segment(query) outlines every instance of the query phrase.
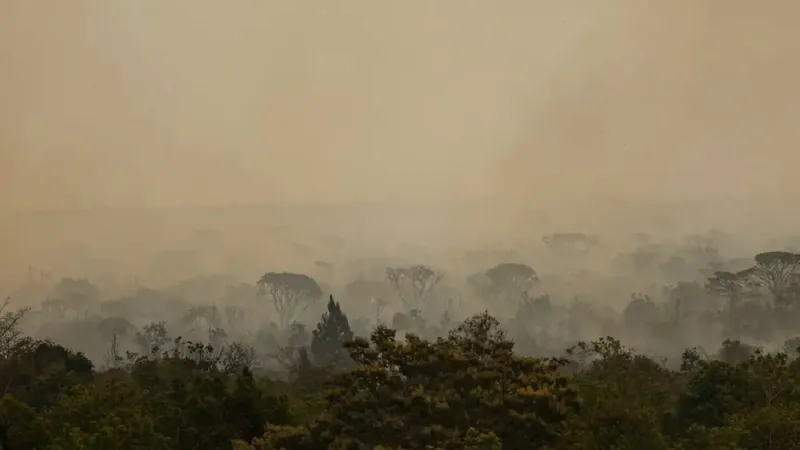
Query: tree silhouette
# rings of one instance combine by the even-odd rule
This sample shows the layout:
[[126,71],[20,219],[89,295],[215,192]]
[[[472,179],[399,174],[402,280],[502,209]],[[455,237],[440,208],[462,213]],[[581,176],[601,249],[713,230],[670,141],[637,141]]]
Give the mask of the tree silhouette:
[[524,264],[516,263],[502,263],[487,270],[469,277],[468,282],[478,295],[491,302],[505,300],[511,300],[515,302],[521,302],[524,295],[540,281],[534,269]]
[[327,307],[327,311],[322,315],[321,319],[316,328],[313,332],[310,349],[315,362],[320,365],[337,365],[350,361],[349,355],[347,351],[344,347],[345,343],[352,341],[354,336],[349,324],[347,316],[343,313],[338,302],[335,302],[331,294]]
[[731,310],[739,306],[739,303],[745,298],[755,295],[758,286],[753,277],[753,269],[747,269],[742,271],[736,272],[719,271],[707,280],[705,287],[711,293],[718,296],[725,297],[728,301],[727,307]]
[[261,277],[258,283],[260,295],[268,295],[272,300],[279,316],[279,326],[282,331],[294,322],[301,313],[305,311],[315,302],[321,298],[322,294],[321,289],[315,280],[307,275],[290,273],[278,273],[270,272]]
[[800,254],[782,251],[763,252],[755,256],[756,264],[754,271],[771,293],[777,305],[784,306],[788,306],[789,297],[787,294],[790,287],[800,276]]
[[421,310],[429,298],[434,287],[441,281],[443,274],[440,272],[423,265],[417,265],[409,267],[386,267],[386,276],[388,281],[408,311]]
[[31,309],[25,308],[13,311],[9,310],[11,300],[7,297],[0,306],[0,357],[6,356],[6,354],[20,338],[21,332],[19,328],[20,322],[25,314]]

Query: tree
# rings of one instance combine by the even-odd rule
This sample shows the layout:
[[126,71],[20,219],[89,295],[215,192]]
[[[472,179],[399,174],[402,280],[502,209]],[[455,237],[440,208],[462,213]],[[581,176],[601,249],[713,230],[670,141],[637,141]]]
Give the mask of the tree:
[[0,306],[0,358],[4,358],[8,352],[18,341],[21,335],[20,322],[26,313],[30,311],[30,308],[24,308],[13,311],[9,309],[11,302],[10,298],[6,298]]
[[282,331],[294,322],[300,314],[307,310],[310,306],[320,299],[322,295],[322,290],[314,279],[306,275],[285,272],[281,273],[269,272],[262,276],[258,282],[259,295],[268,295],[272,300],[279,317],[279,326]]
[[687,380],[676,411],[684,442],[679,448],[713,448],[794,449],[800,436],[797,426],[800,415],[797,405],[797,363],[790,361],[785,353],[768,354],[757,351],[743,352],[731,362],[719,361],[710,361],[697,364]]
[[47,433],[37,448],[101,450],[115,448],[142,448],[167,450],[173,448],[168,437],[157,430],[157,417],[148,413],[142,391],[134,383],[109,380],[95,385],[77,386],[60,398],[58,403],[44,412],[40,417],[46,424]]
[[144,356],[152,357],[158,355],[163,351],[165,346],[170,340],[168,332],[164,321],[150,323],[144,326],[141,331],[136,333],[135,339],[141,350]]
[[86,356],[49,341],[39,341],[27,338],[18,341],[8,352],[5,359],[0,360],[0,385],[2,389],[0,396],[8,394],[13,395],[30,406],[38,409],[53,405],[62,393],[72,386],[91,380],[94,374],[93,364]]
[[487,358],[494,358],[501,355],[510,356],[513,349],[513,342],[508,339],[505,331],[500,325],[499,321],[488,313],[488,310],[483,313],[470,317],[449,333],[447,339],[460,348],[464,355],[471,359],[481,361]]
[[707,280],[705,287],[711,293],[715,295],[725,297],[728,301],[728,305],[729,310],[735,309],[743,299],[754,295],[758,284],[754,282],[752,269],[747,269],[737,272],[718,271]]
[[579,369],[576,382],[583,398],[583,406],[577,415],[573,417],[566,437],[573,445],[568,448],[621,449],[669,449],[662,427],[669,422],[669,406],[677,399],[679,383],[674,374],[646,356],[637,354],[625,347],[616,339],[606,337],[593,342],[582,342],[568,350],[568,355],[574,359]]
[[216,306],[193,306],[187,311],[181,319],[181,323],[186,326],[196,329],[218,329],[224,327],[222,315]]
[[647,294],[632,294],[630,301],[623,311],[623,317],[627,326],[633,330],[641,328],[650,329],[659,319],[661,313],[655,302]]
[[409,312],[415,310],[421,311],[435,286],[441,281],[444,275],[440,272],[422,265],[417,265],[408,267],[386,267],[386,276],[388,281],[406,308]]
[[353,333],[350,328],[347,316],[342,311],[339,304],[336,302],[331,294],[327,307],[327,312],[323,314],[320,321],[312,334],[311,344],[310,349],[316,363],[322,365],[338,365],[346,362],[350,360],[349,356],[344,346],[345,343],[350,342],[353,338]]
[[539,281],[538,275],[532,268],[526,265],[518,263],[502,263],[483,272],[472,276],[467,281],[477,293],[485,299],[493,302],[500,300],[511,300],[517,303],[523,299],[523,295],[529,292]]
[[85,314],[90,307],[98,303],[99,299],[99,291],[89,280],[82,278],[75,279],[71,278],[63,278],[54,286],[53,296],[43,302],[43,306],[48,309],[52,310],[61,314],[70,311],[79,316]]
[[[375,330],[369,340],[358,338],[346,345],[358,365],[353,371],[337,376],[334,391],[330,396],[326,415],[305,429],[274,429],[267,432],[266,440],[277,448],[289,448],[290,444],[306,443],[292,448],[432,448],[452,449],[473,448],[543,448],[559,443],[568,415],[578,407],[577,396],[566,375],[558,371],[559,364],[554,361],[518,357],[513,354],[513,342],[507,340],[496,319],[485,313],[469,319],[447,337],[430,342],[409,334],[403,342],[396,340],[395,331],[381,326]],[[262,442],[260,448],[270,448]]]
[[0,398],[0,449],[4,450],[15,449],[34,449],[48,436],[43,422],[32,407],[12,395],[5,395]]
[[787,290],[800,276],[800,254],[782,251],[772,251],[759,254],[755,256],[756,264],[753,270],[772,294],[776,304],[780,306],[791,306],[788,301]]
[[717,427],[723,425],[726,417],[749,405],[748,400],[749,394],[746,385],[746,379],[742,370],[722,361],[702,361],[689,375],[686,386],[680,396],[677,406],[677,419],[680,426],[687,430],[693,426]]

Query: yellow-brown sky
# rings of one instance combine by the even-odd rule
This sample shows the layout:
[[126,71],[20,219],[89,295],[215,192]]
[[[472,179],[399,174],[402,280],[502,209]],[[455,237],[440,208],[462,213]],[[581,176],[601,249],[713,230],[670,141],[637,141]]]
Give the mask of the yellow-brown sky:
[[0,206],[19,208],[171,205],[270,202],[304,202],[492,200],[517,208],[620,196],[639,200],[683,198],[689,196],[768,197],[786,202],[800,191],[797,181],[800,105],[800,26],[800,3],[788,0],[614,0],[400,1],[138,0],[2,0],[0,12]]

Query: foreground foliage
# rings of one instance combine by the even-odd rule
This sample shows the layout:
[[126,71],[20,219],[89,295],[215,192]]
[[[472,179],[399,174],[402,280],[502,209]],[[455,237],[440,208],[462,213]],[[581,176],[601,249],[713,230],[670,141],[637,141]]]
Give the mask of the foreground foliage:
[[670,370],[661,363],[627,349],[611,337],[576,345],[561,358],[535,358],[519,356],[497,320],[486,312],[468,319],[444,337],[428,340],[412,334],[399,338],[396,330],[379,325],[368,338],[353,337],[345,314],[332,298],[313,336],[310,352],[302,348],[286,381],[253,371],[247,359],[224,363],[210,345],[174,340],[171,346],[161,341],[149,354],[131,355],[115,368],[99,372],[85,356],[51,342],[23,338],[7,326],[0,366],[0,449],[261,449],[655,449],[795,449],[800,441],[800,361],[787,353],[766,354],[735,341],[726,341],[716,358],[705,358],[692,349],[684,353],[680,370]]

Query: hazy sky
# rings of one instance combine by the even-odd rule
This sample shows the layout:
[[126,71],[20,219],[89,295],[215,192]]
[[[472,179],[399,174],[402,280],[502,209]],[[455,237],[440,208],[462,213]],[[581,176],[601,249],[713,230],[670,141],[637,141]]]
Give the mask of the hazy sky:
[[800,4],[795,0],[749,0],[463,1],[84,0],[74,1],[2,0],[0,12],[0,205],[29,208],[274,202],[321,202],[501,199],[513,208],[619,196],[641,199],[683,198],[692,195],[789,199],[800,191],[797,180],[800,106],[800,26]]

